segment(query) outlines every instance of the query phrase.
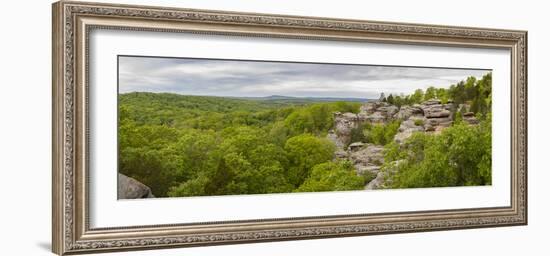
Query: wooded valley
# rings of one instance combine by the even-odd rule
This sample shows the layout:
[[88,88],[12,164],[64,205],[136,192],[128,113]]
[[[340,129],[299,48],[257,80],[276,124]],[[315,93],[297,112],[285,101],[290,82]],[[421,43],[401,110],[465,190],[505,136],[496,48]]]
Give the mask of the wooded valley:
[[[156,197],[171,197],[355,190],[367,189],[367,185],[379,176],[382,177],[376,189],[486,185],[491,185],[491,72],[479,79],[471,77],[446,89],[430,87],[425,91],[419,89],[410,95],[388,95],[380,99],[350,100],[303,98],[276,96],[261,98],[244,98],[182,95],[165,93],[135,92],[119,94],[118,163],[119,172],[148,186]],[[351,158],[356,146],[365,149],[380,148],[381,159],[369,162],[368,166],[377,166],[376,172],[359,170],[357,159]],[[349,133],[343,134],[338,127],[338,114],[350,114]],[[374,102],[386,110],[368,110]],[[372,119],[379,112],[383,114],[380,119]],[[433,112],[437,115],[434,119],[429,115]],[[439,107],[438,113],[432,110]],[[432,123],[443,118],[447,119]]]

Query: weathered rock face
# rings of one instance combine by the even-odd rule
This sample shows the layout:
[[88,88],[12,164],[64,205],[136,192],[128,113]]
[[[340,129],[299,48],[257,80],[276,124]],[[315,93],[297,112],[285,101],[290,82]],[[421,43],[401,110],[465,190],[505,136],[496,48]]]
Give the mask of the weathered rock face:
[[452,118],[451,113],[453,110],[453,104],[441,104],[441,100],[433,99],[424,102],[420,105],[424,113],[424,122],[425,120],[424,129],[427,132],[440,132],[444,128],[448,127],[452,125]]
[[345,143],[338,135],[334,134],[336,133],[332,130],[328,132],[327,139],[333,142],[336,147],[335,156],[336,159],[344,159],[348,157],[348,152],[344,150],[345,144]]
[[365,190],[371,190],[381,188],[384,183],[384,176],[385,176],[384,172],[378,172],[375,178],[371,181],[365,185]]
[[361,121],[367,121],[371,123],[384,123],[388,121],[393,118],[393,116],[397,113],[399,109],[395,106],[392,105],[385,102],[367,102],[360,108],[360,112],[358,115]]
[[402,143],[408,138],[415,132],[421,132],[425,131],[424,125],[424,121],[423,117],[422,117],[414,116],[416,117],[411,117],[408,119],[404,121],[402,121],[397,133],[394,138],[395,142]]
[[389,106],[383,106],[378,108],[377,111],[378,112],[387,119],[386,120],[387,122],[389,118],[390,119],[394,117],[393,116],[399,111],[399,108],[397,106],[391,105],[387,105]]
[[432,99],[421,104],[421,107],[426,118],[434,118],[449,117],[451,114],[450,109],[452,108],[452,104],[441,104],[441,101],[433,99]]
[[358,175],[363,176],[372,176],[377,177],[370,181],[365,187],[365,189],[371,189],[378,186],[371,185],[369,186],[372,182],[373,184],[380,180],[379,176],[381,175],[381,168],[384,162],[384,153],[383,151],[384,147],[380,145],[357,143],[352,143],[349,148],[349,155],[348,159],[352,162],[356,171]]
[[[452,102],[443,105],[439,99],[432,99],[419,104],[415,104],[411,106],[406,105],[399,108],[384,102],[369,102],[360,107],[360,113],[356,114],[352,113],[335,113],[335,125],[334,131],[329,132],[327,137],[336,144],[337,150],[335,154],[335,158],[340,159],[346,159],[352,162],[358,175],[362,175],[372,177],[376,177],[365,185],[365,189],[373,189],[380,188],[384,183],[384,175],[393,172],[390,170],[380,171],[384,162],[384,147],[380,145],[376,145],[357,141],[350,141],[353,129],[357,128],[362,124],[366,123],[377,124],[384,124],[396,120],[401,120],[400,126],[393,140],[400,144],[417,132],[439,133],[446,128],[451,126],[453,123],[452,113],[463,109],[462,113],[470,108],[468,105],[462,104],[455,110]],[[472,112],[465,112],[463,115],[463,120],[472,125],[479,123]],[[350,145],[345,148],[345,145]]]
[[383,151],[384,147],[380,145],[369,144],[365,144],[360,147],[351,150],[349,157],[352,162],[356,167],[360,167],[369,166],[381,166],[384,162],[384,158]]
[[348,147],[348,149],[352,152],[354,152],[362,148],[365,144],[361,142],[355,142],[351,144]]
[[462,112],[470,112],[470,105],[468,104],[459,104],[457,110],[457,111]]
[[391,175],[396,173],[397,169],[397,166],[402,163],[403,160],[399,160],[390,163],[386,166],[384,171],[379,172],[375,178],[365,186],[366,191],[367,190],[372,189],[378,189],[384,187],[382,186],[388,183],[388,182],[391,183]]
[[132,178],[119,173],[118,176],[118,190],[117,195],[118,199],[127,199],[148,198],[155,198],[151,191],[151,189],[147,186]]
[[394,116],[398,113],[399,109],[395,106],[389,104],[385,102],[368,102],[360,107],[360,111],[358,114],[350,113],[344,113],[336,112],[334,115],[334,121],[335,123],[333,132],[336,136],[336,138],[328,138],[336,141],[338,144],[347,145],[353,141],[350,141],[352,129],[359,127],[362,124],[367,123],[378,124],[385,123],[394,119]]
[[479,120],[476,118],[474,113],[472,112],[467,112],[463,114],[463,120],[469,124],[474,125],[479,123]]
[[402,106],[401,108],[394,116],[395,119],[406,120],[410,118],[412,116],[423,116],[423,111],[420,105],[416,104],[412,106]]
[[352,129],[357,128],[359,124],[358,115],[353,113],[344,113],[336,112],[334,115],[334,123],[335,121],[334,129],[334,133],[336,136],[335,140],[337,147],[341,144],[341,147],[350,143]]

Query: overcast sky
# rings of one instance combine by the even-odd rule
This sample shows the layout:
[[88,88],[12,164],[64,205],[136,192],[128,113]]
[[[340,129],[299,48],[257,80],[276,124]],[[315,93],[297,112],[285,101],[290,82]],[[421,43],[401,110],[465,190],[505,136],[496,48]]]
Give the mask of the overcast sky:
[[446,88],[470,76],[480,77],[490,71],[486,70],[398,67],[355,65],[321,64],[270,62],[221,60],[172,58],[127,57],[120,56],[119,61],[119,93],[136,92],[166,92],[190,95],[257,97],[276,95],[300,97],[335,97],[378,98],[381,92],[388,94],[409,94],[418,88],[425,89],[431,86]]

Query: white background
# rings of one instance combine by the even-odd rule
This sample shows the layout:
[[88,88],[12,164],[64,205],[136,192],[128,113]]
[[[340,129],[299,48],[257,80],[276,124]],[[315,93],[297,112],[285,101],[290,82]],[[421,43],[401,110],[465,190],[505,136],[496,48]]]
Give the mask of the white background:
[[[404,22],[428,23],[518,29],[529,30],[529,226],[360,237],[192,248],[111,254],[116,255],[345,255],[349,254],[394,255],[404,254],[411,255],[548,255],[549,250],[543,242],[548,242],[548,230],[550,226],[549,185],[550,177],[546,161],[548,137],[546,122],[548,118],[545,103],[549,96],[550,80],[548,76],[550,53],[550,35],[546,26],[550,21],[544,1],[471,1],[467,0],[450,2],[440,1],[346,1],[300,1],[296,0],[228,1],[205,0],[197,1],[128,1],[118,0],[118,2],[178,6],[197,8],[365,19]],[[2,65],[0,103],[0,170],[3,174],[0,180],[0,188],[3,202],[0,214],[0,234],[2,243],[0,255],[50,255],[51,185],[51,77],[50,38],[51,28],[50,1],[37,1],[12,1],[4,4],[1,19],[0,61]]]

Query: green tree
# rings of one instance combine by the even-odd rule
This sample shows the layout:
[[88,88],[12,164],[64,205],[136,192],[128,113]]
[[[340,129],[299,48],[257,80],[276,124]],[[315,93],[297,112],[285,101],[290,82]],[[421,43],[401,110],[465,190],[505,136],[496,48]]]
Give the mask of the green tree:
[[[336,190],[347,190],[348,184],[356,184],[357,175],[342,163],[333,162],[334,145],[324,138],[334,124],[333,113],[337,111],[359,113],[360,102],[316,102],[308,100],[260,100],[180,95],[164,93],[139,93],[119,94],[119,127],[118,131],[119,147],[119,171],[151,187],[155,196],[189,196],[291,192],[297,190],[303,191]],[[396,106],[419,103],[434,96],[445,102],[452,99],[455,105],[466,103],[481,122],[478,126],[470,126],[460,121],[463,113],[454,114],[455,124],[438,135],[413,135],[403,146],[392,141],[399,127],[399,122],[393,122],[383,125],[365,125],[352,130],[352,140],[385,145],[387,168],[393,168],[390,187],[401,187],[485,184],[491,183],[491,72],[479,79],[471,77],[446,89],[416,90],[412,95],[392,95],[383,98]],[[478,148],[470,147],[478,143]]]
[[287,177],[290,183],[297,187],[308,177],[311,170],[315,165],[329,161],[333,158],[335,148],[334,144],[326,139],[318,138],[310,134],[302,134],[288,139],[284,148],[287,153],[290,167],[287,171]]
[[126,148],[122,150],[119,160],[119,172],[128,176],[134,178],[150,187],[155,196],[165,196],[170,186],[177,184],[178,176],[180,169],[180,159],[168,149],[152,149],[145,147],[138,148]]
[[298,192],[334,191],[357,190],[362,190],[365,183],[364,178],[356,174],[351,163],[347,161],[343,161],[339,162],[329,162],[318,164],[313,167],[310,175],[298,189],[295,190]]
[[318,133],[324,132],[331,128],[333,124],[333,112],[331,106],[327,104],[314,104],[306,108],[308,112],[309,112],[313,119],[314,127],[311,132]]
[[119,128],[119,155],[118,168],[119,172],[128,176],[136,179],[149,186],[155,195],[164,196],[169,186],[182,179],[181,166],[181,159],[170,146],[172,141],[178,138],[179,132],[175,129],[166,126],[152,125],[139,126],[129,119],[123,119]]
[[394,98],[393,102],[394,102],[393,104],[398,107],[400,108],[401,106],[405,104],[405,100],[401,96],[397,95]]
[[409,100],[410,98],[410,103],[413,104],[417,103],[421,103],[424,98],[424,93],[422,89],[417,89],[411,96],[410,94]]
[[453,120],[454,124],[457,124],[463,122],[463,110],[461,111],[456,111],[458,112],[454,113]]
[[376,144],[381,145],[385,145],[393,140],[394,136],[397,134],[400,123],[399,119],[386,124],[379,124],[363,126],[365,127],[363,131],[364,137],[367,142]]
[[[228,128],[223,131],[224,140],[218,145],[214,143],[213,146],[217,146],[217,157],[212,161],[195,157],[197,165],[207,162],[211,164],[205,168],[193,171],[196,175],[189,179],[170,189],[169,196],[212,195],[239,194],[251,194],[289,192],[294,188],[286,180],[284,168],[288,164],[286,158],[284,150],[279,146],[270,142],[261,129],[245,126]],[[210,151],[195,145],[195,148],[206,152]]]
[[383,93],[379,100],[382,102],[387,102],[387,99],[384,95],[383,97]]
[[293,112],[285,119],[285,124],[293,135],[304,133],[313,133],[315,129],[315,121],[313,117],[310,112],[304,109],[300,109],[302,110],[297,110]]
[[390,94],[386,99],[386,100],[388,103],[393,105],[394,103],[394,98],[392,94]]
[[339,102],[330,103],[331,111],[334,112],[338,111],[339,112],[344,112],[359,113],[360,107],[362,104],[358,102],[351,102],[337,101]]
[[[396,188],[407,188],[482,185],[491,185],[491,141],[490,120],[484,120],[481,126],[470,126],[463,122],[458,123],[451,127],[446,129],[439,135],[433,135],[422,133],[416,133],[407,140],[403,146],[399,146],[395,143],[386,147],[385,155],[386,169],[391,178],[387,185]],[[400,159],[398,163],[392,162]]]
[[282,147],[284,147],[285,144],[288,137],[290,133],[290,129],[285,125],[284,121],[278,121],[273,124],[269,129],[269,137],[271,141],[271,142]]
[[437,89],[435,87],[431,86],[426,91],[424,95],[424,101],[425,101],[436,98],[437,96]]

